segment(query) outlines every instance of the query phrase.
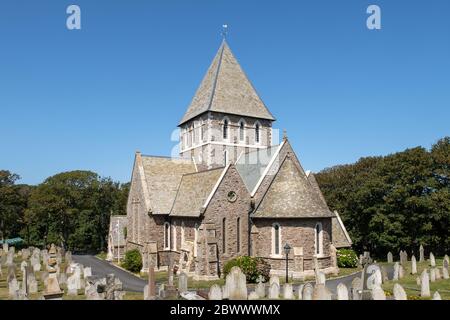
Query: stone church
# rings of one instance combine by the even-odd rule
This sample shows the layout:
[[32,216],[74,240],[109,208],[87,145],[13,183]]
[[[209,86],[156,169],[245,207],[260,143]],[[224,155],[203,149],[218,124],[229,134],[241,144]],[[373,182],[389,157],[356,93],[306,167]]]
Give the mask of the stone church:
[[337,212],[331,212],[312,173],[304,170],[285,134],[279,142],[277,131],[272,129],[275,118],[264,104],[224,40],[221,45],[187,110],[177,125],[180,130],[179,157],[146,156],[136,151],[127,209],[126,250],[138,248],[143,256],[143,272],[147,272],[150,264],[157,270],[164,270],[173,265],[199,280],[216,279],[221,276],[224,264],[230,259],[245,255],[263,257],[270,265],[272,274],[285,274],[285,244],[289,244],[292,249],[289,255],[289,272],[292,277],[299,278],[314,274],[315,267],[326,273],[337,273],[336,248],[349,247],[352,242]]

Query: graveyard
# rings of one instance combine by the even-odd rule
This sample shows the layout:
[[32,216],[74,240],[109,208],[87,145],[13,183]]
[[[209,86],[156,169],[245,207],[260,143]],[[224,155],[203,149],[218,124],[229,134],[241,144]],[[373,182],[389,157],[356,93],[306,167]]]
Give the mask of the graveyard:
[[264,281],[264,277],[260,276],[255,283],[248,283],[246,275],[238,266],[234,266],[226,276],[214,281],[195,281],[184,272],[177,272],[170,268],[165,271],[155,271],[153,267],[148,274],[136,274],[147,283],[142,292],[127,292],[116,274],[109,274],[104,277],[96,276],[91,267],[85,266],[73,260],[72,253],[52,244],[47,250],[31,247],[18,250],[5,244],[0,250],[0,300],[176,300],[180,299],[193,300],[450,300],[449,256],[435,257],[431,251],[426,253],[422,246],[419,250],[419,257],[409,256],[404,250],[395,256],[389,251],[386,261],[377,261],[371,258],[369,251],[359,256],[358,268],[343,268],[341,273],[327,277],[320,269],[315,269],[315,276],[299,280],[288,279],[288,284],[283,277],[271,275],[268,281]]

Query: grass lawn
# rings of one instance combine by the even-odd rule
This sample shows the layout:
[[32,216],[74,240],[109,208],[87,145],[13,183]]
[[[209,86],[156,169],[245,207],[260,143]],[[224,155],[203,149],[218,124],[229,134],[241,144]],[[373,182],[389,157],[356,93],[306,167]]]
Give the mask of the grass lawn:
[[[417,269],[418,273],[414,275],[411,275],[411,261],[408,261],[407,265],[403,267],[405,271],[404,273],[404,277],[398,281],[389,281],[383,284],[383,289],[391,295],[393,294],[393,288],[395,283],[399,283],[405,290],[408,296],[408,299],[430,300],[432,298],[424,298],[420,297],[420,286],[417,285],[416,280],[420,275],[425,268],[430,269],[429,261],[421,262],[417,262]],[[441,279],[434,282],[430,282],[430,287],[431,297],[435,291],[439,292],[443,300],[450,300],[450,279]],[[436,264],[439,268],[442,266],[443,260],[442,258],[436,258]],[[388,264],[383,262],[382,264]],[[442,271],[441,274],[442,277]]]

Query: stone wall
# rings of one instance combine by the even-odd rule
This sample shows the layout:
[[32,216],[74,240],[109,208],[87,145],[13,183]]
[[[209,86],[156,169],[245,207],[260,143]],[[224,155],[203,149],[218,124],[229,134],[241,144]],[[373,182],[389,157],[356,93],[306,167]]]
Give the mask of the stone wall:
[[314,229],[317,222],[321,221],[323,229],[323,255],[319,257],[319,267],[323,269],[331,267],[330,248],[331,222],[331,218],[312,219],[300,218],[292,219],[253,219],[253,225],[252,229],[253,239],[257,241],[252,243],[252,255],[265,258],[270,264],[273,270],[285,270],[285,256],[283,251],[281,257],[274,257],[272,254],[272,224],[279,223],[281,230],[281,251],[286,242],[293,248],[290,254],[291,266],[294,266],[293,260],[294,258],[294,247],[302,248],[303,256],[303,270],[295,270],[300,271],[313,270],[314,266],[314,250],[315,234]]

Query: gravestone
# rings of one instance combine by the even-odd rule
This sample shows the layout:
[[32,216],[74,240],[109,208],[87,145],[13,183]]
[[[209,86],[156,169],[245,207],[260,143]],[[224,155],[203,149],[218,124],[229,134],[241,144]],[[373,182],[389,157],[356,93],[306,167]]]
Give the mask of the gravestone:
[[70,295],[78,295],[78,290],[81,289],[80,280],[80,279],[79,275],[74,273],[75,274],[73,274],[67,278],[67,287],[68,291],[67,294]]
[[348,289],[346,285],[342,283],[339,283],[337,286],[337,300],[349,300],[349,296]]
[[302,295],[302,299],[305,300],[311,300],[313,299],[314,289],[313,285],[310,283],[306,283],[303,287]]
[[37,293],[38,291],[38,281],[37,283],[36,279],[32,279],[28,281],[28,292],[31,294]]
[[400,250],[399,255],[399,262],[401,266],[404,262],[404,259],[403,252],[404,251]]
[[424,269],[421,275],[421,297],[430,297],[430,289],[429,276],[427,270],[428,269]]
[[217,284],[213,284],[215,285],[212,285],[209,291],[208,295],[208,299],[211,300],[222,300],[223,298],[221,287]]
[[9,294],[10,297],[17,299],[18,291],[20,288],[19,289],[19,284],[16,278],[13,278],[8,282]]
[[352,299],[353,300],[361,300],[361,293],[362,287],[361,278],[357,277],[355,277],[352,281],[351,285]]
[[436,291],[433,295],[432,301],[433,300],[442,300],[440,295],[438,291]]
[[394,281],[398,281],[399,279],[400,268],[400,264],[397,262],[395,262],[394,266],[394,270],[393,279]]
[[326,281],[326,277],[324,273],[321,271],[319,271],[317,272],[316,283],[321,285],[325,285]]
[[156,299],[156,281],[154,269],[154,265],[152,264],[149,265],[148,283],[146,287],[147,287],[147,290],[143,289],[145,290],[144,295],[145,300],[152,300]]
[[60,273],[58,276],[58,283],[61,285],[59,286],[63,286],[67,284],[67,275],[64,273]]
[[224,285],[222,287],[222,299],[224,299],[224,300],[229,298],[227,287],[228,286]]
[[417,277],[416,278],[416,283],[419,287],[421,284],[421,280],[419,276]]
[[252,291],[248,296],[248,300],[257,300],[259,299],[259,295],[254,291]]
[[27,260],[29,258],[30,254],[30,250],[28,249],[22,249],[22,258],[23,260]]
[[47,281],[49,274],[47,271],[42,271],[40,275],[40,277],[41,281],[45,284]]
[[424,248],[421,244],[420,246],[419,251],[419,262],[421,262],[425,261],[424,256]]
[[407,295],[405,291],[401,285],[397,283],[396,283],[393,288],[394,299],[397,300],[407,300]]
[[430,263],[431,267],[436,267],[436,263],[435,258],[432,252],[430,252],[430,256],[429,260],[430,258]]
[[398,274],[398,278],[401,279],[404,277],[404,270],[403,265],[400,265],[399,267]]
[[283,288],[283,298],[286,300],[290,300],[294,299],[293,288],[291,284],[287,283],[286,282]]
[[382,282],[385,283],[385,282],[389,281],[388,274],[388,273],[385,266],[381,266],[380,268],[382,277]]
[[279,277],[275,275],[272,275],[269,280],[269,286],[273,283],[278,283],[276,284],[280,285]]
[[431,268],[430,271],[430,280],[431,282],[435,282],[436,280],[436,272],[435,268]]
[[178,283],[178,292],[181,293],[188,291],[188,277],[186,273],[182,271],[179,276]]
[[446,267],[444,266],[442,270],[442,275],[443,279],[449,279],[449,274],[448,267]]
[[386,296],[383,289],[378,285],[377,285],[373,287],[371,291],[372,295],[372,299],[375,300],[386,300]]
[[271,299],[279,299],[280,289],[279,285],[275,282],[273,282],[269,287],[269,294],[268,298]]
[[302,294],[304,285],[302,284],[300,285],[299,285],[297,290],[298,296],[298,300],[303,300]]
[[60,287],[58,281],[56,272],[56,264],[57,266],[56,257],[56,248],[54,244],[52,244],[49,253],[49,258],[46,264],[48,271],[48,278],[46,282],[46,289],[44,293],[43,293],[45,300],[62,300],[63,292]]
[[7,277],[6,281],[9,283],[12,279],[16,279],[15,270],[15,265],[8,265]]
[[435,268],[435,276],[436,280],[440,280],[441,279],[441,275],[440,270],[439,268]]
[[324,284],[316,284],[314,288],[313,296],[313,300],[331,300],[331,293],[326,287]]
[[83,278],[86,279],[87,277],[91,277],[92,275],[92,271],[91,267],[85,267],[83,270]]
[[227,287],[228,299],[233,300],[247,300],[247,294],[246,277],[239,267],[235,266],[229,271],[231,272],[227,275],[225,284]]
[[416,259],[414,255],[411,258],[411,274],[417,274],[417,268]]
[[265,284],[263,282],[263,277],[261,276],[259,276],[257,280],[257,284],[255,290],[255,291],[259,298],[264,298],[265,296]]
[[19,268],[21,268],[21,272],[23,273],[25,272],[25,268],[29,265],[28,264],[26,261],[22,261],[21,263],[21,267]]
[[391,252],[388,252],[387,257],[387,262],[389,263],[393,263],[393,256]]

